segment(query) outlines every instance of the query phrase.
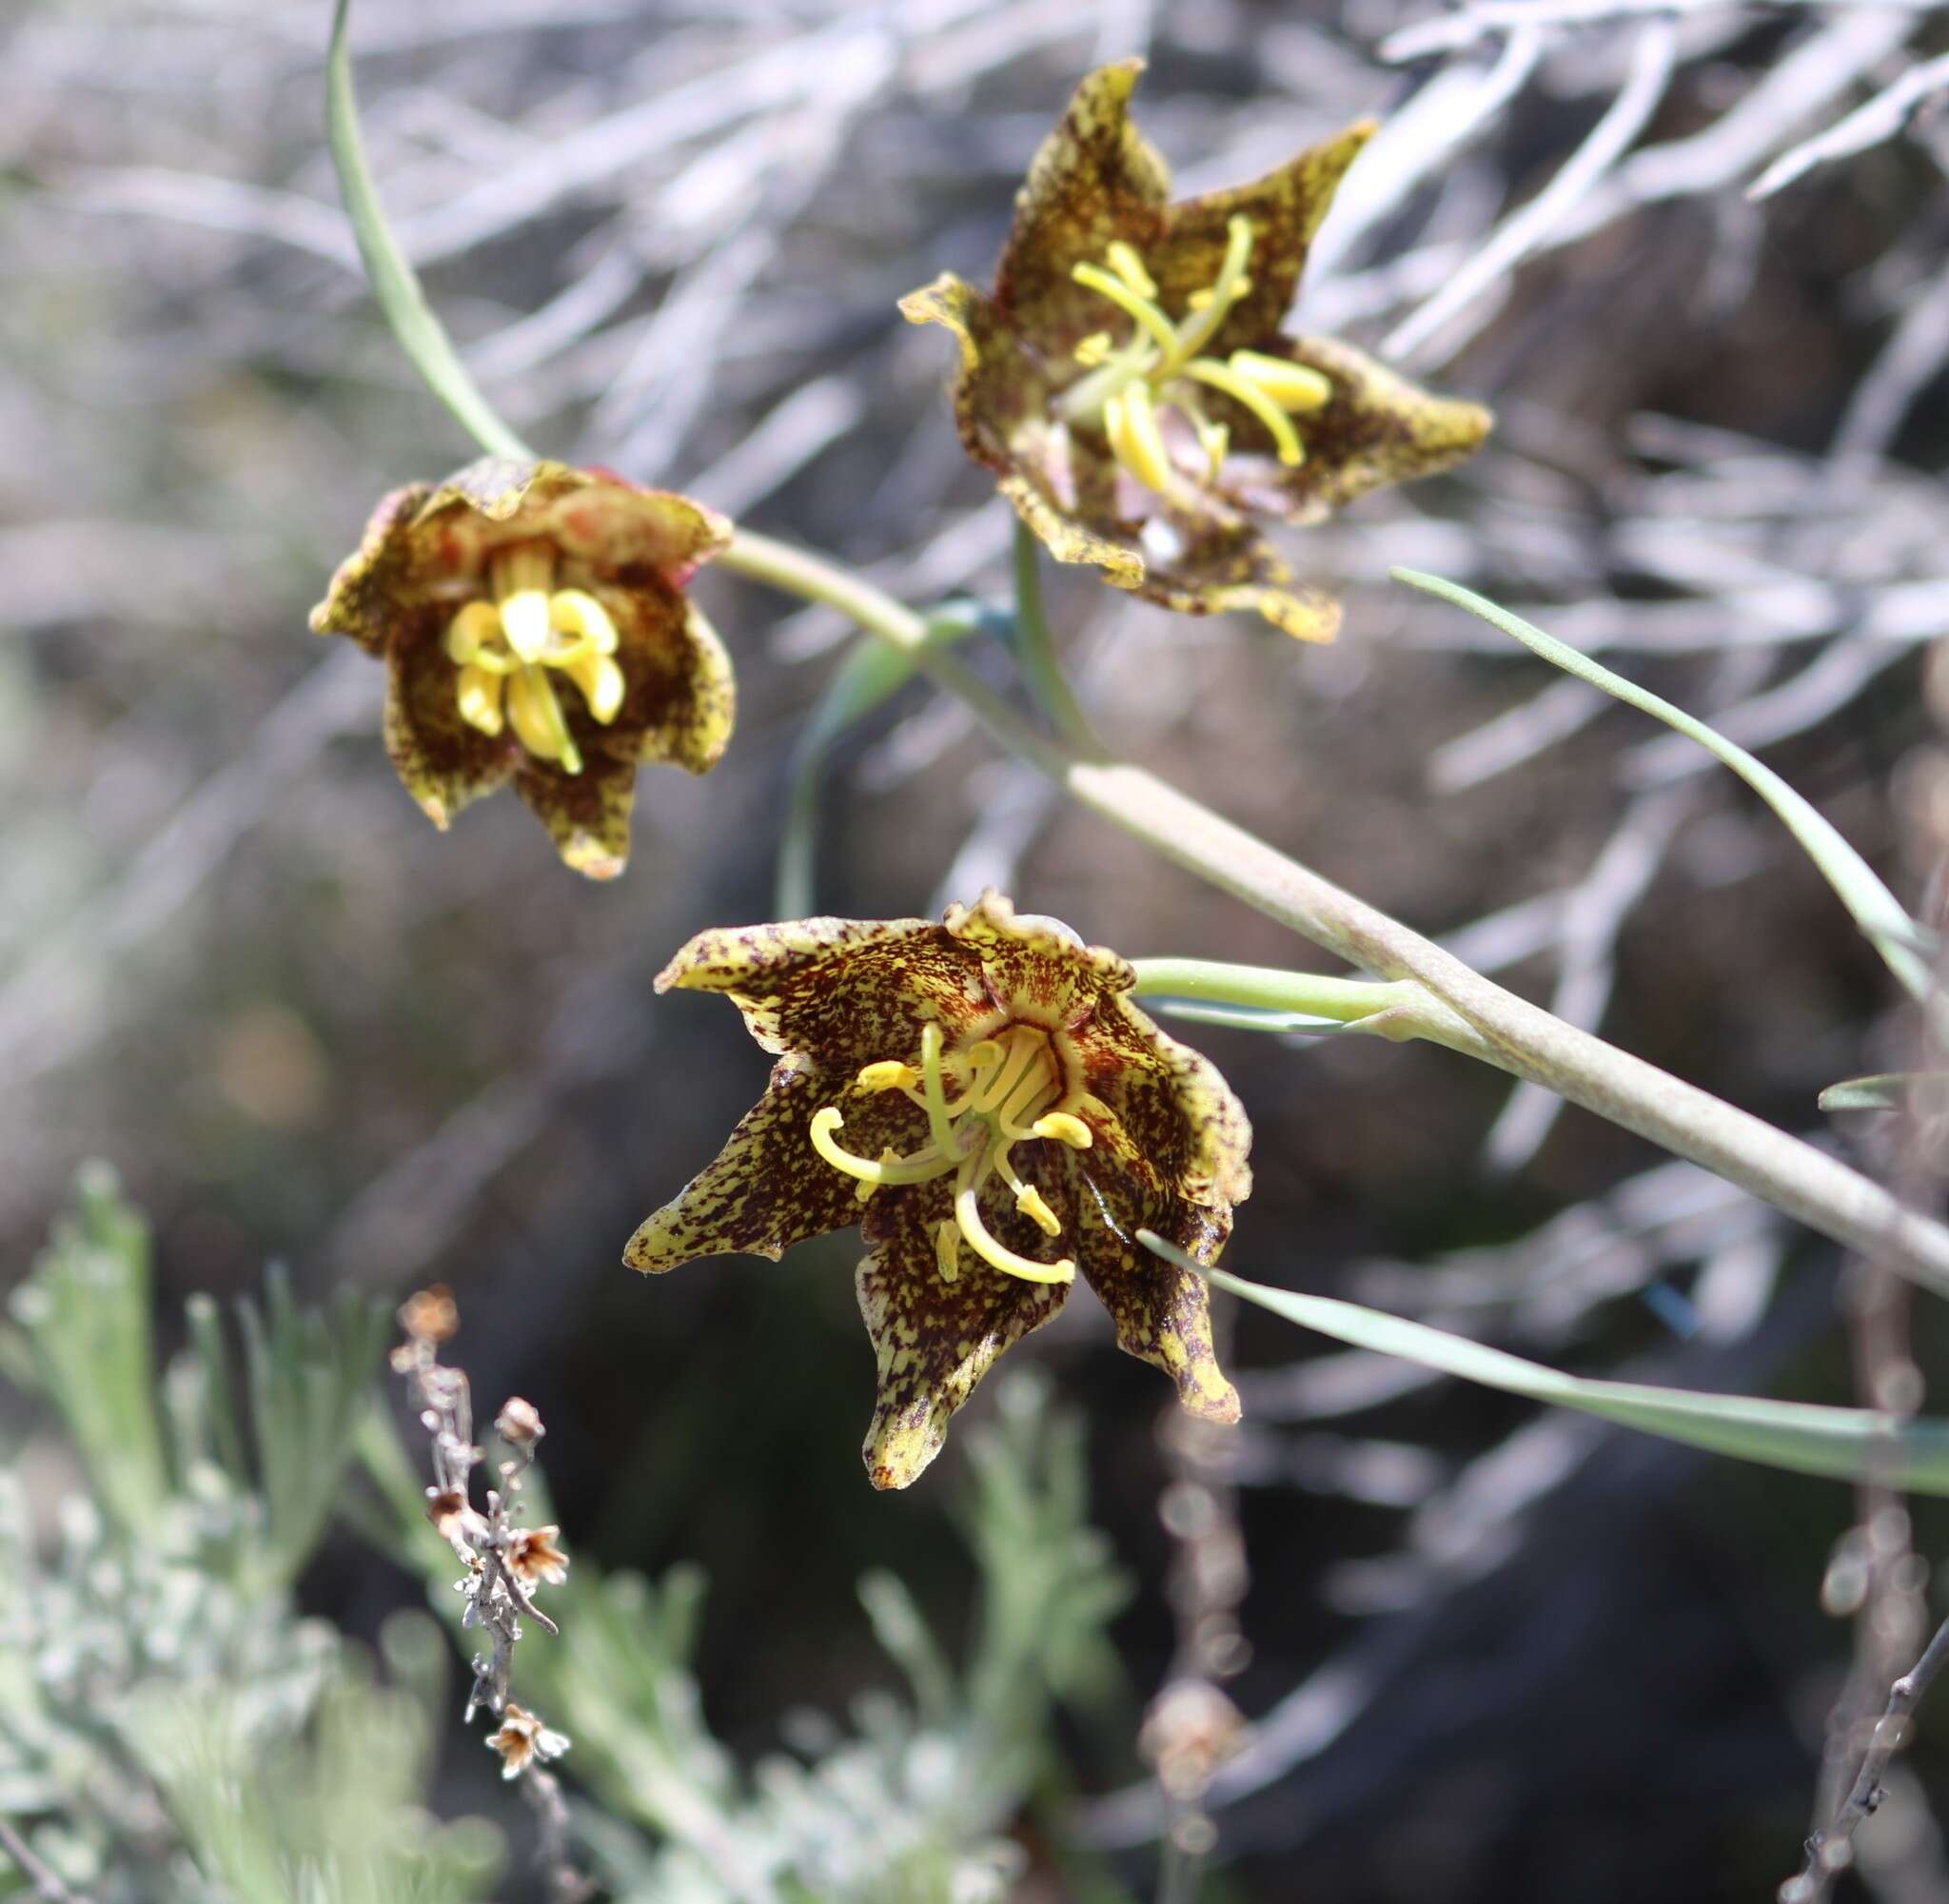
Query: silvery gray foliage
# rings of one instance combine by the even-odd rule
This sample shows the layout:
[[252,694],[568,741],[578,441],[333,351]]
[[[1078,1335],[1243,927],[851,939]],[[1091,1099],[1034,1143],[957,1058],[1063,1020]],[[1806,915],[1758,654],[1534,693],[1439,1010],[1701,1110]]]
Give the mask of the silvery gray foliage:
[[[0,1537],[10,1557],[10,1590],[0,1607],[0,1816],[10,1838],[0,1894],[132,1904],[449,1904],[482,1895],[502,1862],[499,1834],[479,1819],[441,1827],[422,1809],[433,1717],[443,1705],[444,1654],[423,1618],[389,1626],[383,1642],[394,1686],[377,1686],[364,1657],[323,1621],[299,1617],[290,1583],[319,1544],[369,1400],[387,1318],[367,1299],[345,1297],[329,1319],[299,1310],[281,1278],[270,1278],[265,1311],[242,1305],[244,1402],[237,1397],[216,1306],[192,1306],[189,1347],[158,1383],[150,1342],[148,1231],[105,1168],[83,1172],[75,1207],[13,1298],[4,1372],[53,1414],[64,1435],[32,1440],[33,1460],[0,1473]],[[40,1478],[62,1474],[59,1497]]]

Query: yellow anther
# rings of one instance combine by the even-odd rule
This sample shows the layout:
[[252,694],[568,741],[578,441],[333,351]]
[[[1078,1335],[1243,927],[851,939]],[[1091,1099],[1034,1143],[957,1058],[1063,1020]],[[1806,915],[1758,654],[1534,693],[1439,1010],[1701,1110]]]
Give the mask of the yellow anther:
[[984,1038],[972,1045],[965,1053],[966,1061],[972,1069],[979,1070],[996,1064],[1003,1056],[1003,1047],[994,1039]]
[[1064,1111],[1051,1111],[1039,1117],[1029,1127],[1031,1135],[1053,1140],[1077,1149],[1090,1148],[1093,1140],[1092,1129],[1080,1118]]
[[541,658],[549,644],[550,623],[549,598],[541,589],[524,589],[509,595],[499,602],[500,618],[508,644],[523,662],[532,663]]
[[[1211,307],[1216,299],[1213,288],[1207,287],[1191,293],[1187,302],[1189,309],[1194,312],[1201,312]],[[1253,287],[1253,281],[1248,277],[1240,280],[1230,287],[1230,302],[1236,302],[1250,294]]]
[[1109,442],[1116,461],[1144,486],[1158,493],[1168,493],[1173,482],[1173,473],[1147,385],[1136,382],[1122,392],[1109,399],[1104,407],[1104,421]]
[[1183,365],[1183,374],[1221,391],[1250,411],[1273,438],[1280,463],[1295,467],[1304,461],[1304,446],[1287,413],[1257,384],[1211,359],[1199,358]]
[[1111,268],[1141,298],[1155,300],[1159,289],[1150,275],[1136,250],[1125,241],[1116,240],[1108,246],[1106,256]]
[[1227,364],[1231,371],[1260,390],[1283,409],[1291,412],[1316,411],[1331,401],[1334,386],[1325,375],[1305,365],[1245,349],[1231,352]]
[[1092,263],[1075,264],[1072,271],[1073,279],[1108,299],[1138,324],[1168,357],[1178,347],[1178,335],[1161,309],[1113,272]]
[[1107,363],[1113,354],[1114,346],[1113,340],[1107,331],[1097,331],[1084,338],[1074,348],[1073,355],[1075,362],[1087,368],[1094,368]]
[[1016,1193],[1016,1207],[1038,1225],[1046,1234],[1053,1236],[1060,1233],[1061,1224],[1048,1205],[1037,1188],[1032,1185],[1024,1185]]
[[549,618],[553,628],[589,642],[597,654],[608,656],[616,653],[620,638],[613,618],[598,599],[582,589],[557,590],[548,599]]
[[620,667],[609,655],[591,652],[562,665],[562,670],[578,686],[592,717],[605,726],[613,721],[620,711],[626,693],[626,681]]
[[941,1220],[936,1226],[935,1238],[937,1271],[945,1282],[953,1283],[957,1279],[960,1240],[959,1227],[953,1218]]
[[490,736],[500,736],[503,729],[502,694],[503,677],[471,664],[461,667],[457,694],[459,714],[468,725]]
[[557,697],[542,669],[530,666],[522,668],[507,677],[505,696],[506,716],[523,748],[536,758],[558,761],[570,775],[581,772],[580,749],[569,732]]
[[444,638],[444,652],[452,661],[463,665],[477,661],[484,648],[501,646],[502,620],[496,607],[484,600],[477,599],[468,602],[458,611],[449,622]]
[[887,1060],[870,1064],[859,1070],[855,1081],[861,1088],[871,1091],[883,1091],[893,1089],[910,1089],[920,1084],[920,1073],[911,1066],[898,1061]]

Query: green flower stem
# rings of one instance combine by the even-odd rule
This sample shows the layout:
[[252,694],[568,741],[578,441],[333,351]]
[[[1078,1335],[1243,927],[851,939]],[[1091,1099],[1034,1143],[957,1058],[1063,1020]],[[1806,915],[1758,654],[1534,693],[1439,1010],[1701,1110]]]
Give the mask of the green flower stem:
[[491,405],[461,362],[442,324],[426,301],[414,269],[400,247],[384,214],[364,153],[352,79],[347,30],[350,0],[337,0],[326,62],[326,108],[329,144],[346,210],[371,287],[397,340],[421,377],[485,452],[530,461],[535,455]]
[[1427,938],[1324,878],[1142,769],[1125,763],[1083,758],[1069,746],[1050,740],[952,657],[927,650],[923,620],[869,582],[817,558],[739,529],[719,564],[795,595],[832,605],[914,658],[917,667],[965,701],[996,740],[1050,776],[1068,795],[1195,873],[1349,963],[1389,982],[1411,981],[1453,1016],[1452,1035],[1439,1040],[1560,1095],[1738,1185],[1834,1240],[1873,1257],[1941,1294],[1949,1294],[1949,1228],[1903,1207],[1882,1188],[1812,1147],[1556,1017],[1485,977]]
[[1078,701],[1060,664],[1043,604],[1040,541],[1019,518],[1014,524],[1013,561],[1015,605],[1015,658],[1030,691],[1063,734],[1082,754],[1103,759],[1110,754]]
[[1134,994],[1236,1007],[1273,1013],[1295,1013],[1334,1022],[1398,1042],[1423,1038],[1488,1061],[1491,1050],[1471,1027],[1412,979],[1388,983],[1188,958],[1159,957],[1132,961],[1137,977]]

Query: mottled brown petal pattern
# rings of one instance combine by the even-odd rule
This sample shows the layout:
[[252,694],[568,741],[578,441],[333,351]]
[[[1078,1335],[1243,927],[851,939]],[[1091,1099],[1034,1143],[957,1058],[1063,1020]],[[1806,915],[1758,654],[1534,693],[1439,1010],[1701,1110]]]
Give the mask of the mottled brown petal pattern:
[[345,635],[371,655],[383,652],[397,618],[406,551],[404,533],[431,492],[430,485],[416,482],[388,493],[377,506],[363,534],[360,548],[338,567],[328,587],[326,598],[310,611],[309,625],[315,633]]
[[1253,183],[1210,193],[1171,206],[1165,213],[1163,235],[1146,260],[1166,311],[1181,311],[1192,294],[1214,282],[1226,250],[1230,218],[1243,213],[1252,220],[1255,237],[1250,265],[1251,291],[1232,307],[1207,349],[1221,358],[1236,347],[1258,348],[1274,336],[1291,304],[1312,243],[1345,175],[1379,126],[1371,120],[1358,122]]
[[393,645],[385,654],[388,679],[382,730],[387,753],[405,789],[435,825],[443,831],[466,805],[504,785],[514,774],[518,750],[504,737],[486,736],[461,720],[454,697],[454,672],[434,638]]
[[799,1051],[837,1075],[849,1076],[864,1066],[884,1059],[908,1060],[918,1049],[921,1025],[931,1018],[940,1022],[948,1039],[990,1006],[978,959],[962,951],[935,923],[917,918],[876,923],[822,917],[802,921],[705,932],[682,948],[655,981],[660,991],[674,988],[725,991],[734,999],[758,1043],[774,1053]]
[[[1433,396],[1350,344],[1325,336],[1282,339],[1270,353],[1320,370],[1334,383],[1334,397],[1325,408],[1301,419],[1308,458],[1296,470],[1281,467],[1268,456],[1227,463],[1228,480],[1237,471],[1245,480],[1224,487],[1239,505],[1298,523],[1317,520],[1371,490],[1443,471],[1465,460],[1482,444],[1492,425],[1491,413],[1479,403]],[[1233,423],[1241,440],[1263,445],[1263,431],[1242,411],[1221,396],[1212,408]]]
[[[1096,1209],[1085,1208],[1080,1225],[1079,1270],[1113,1319],[1118,1344],[1126,1352],[1165,1371],[1177,1384],[1182,1404],[1194,1416],[1223,1423],[1235,1423],[1241,1414],[1237,1393],[1218,1366],[1212,1344],[1207,1285],[1199,1275],[1152,1254],[1132,1236],[1119,1235]],[[1202,1212],[1189,1212],[1195,1239],[1171,1238],[1203,1260],[1214,1255],[1230,1227],[1229,1215],[1221,1226]],[[1168,1222],[1152,1223],[1160,1234],[1171,1234]]]
[[1010,900],[991,891],[983,893],[973,907],[950,905],[944,918],[943,932],[977,956],[989,993],[997,1005],[1018,1007],[1048,1022],[1064,1025],[1093,1010],[1100,999],[1130,991],[1136,978],[1129,963],[1105,948],[1086,946],[1061,922],[1035,915],[1017,915]]
[[[385,726],[387,749],[411,795],[441,828],[468,801],[513,778],[523,800],[542,818],[567,865],[592,878],[615,877],[627,861],[637,763],[662,761],[703,774],[720,757],[734,725],[735,690],[728,655],[682,593],[683,582],[731,538],[728,521],[678,494],[640,488],[606,471],[584,471],[548,461],[486,457],[436,484],[414,484],[386,498],[371,520],[359,552],[341,566],[310,622],[322,634],[344,634],[388,659],[390,682]],[[611,721],[598,722],[561,660],[544,662],[548,684],[582,764],[574,774],[556,757],[569,751],[547,739],[530,754],[511,718],[492,736],[460,717],[461,662],[445,652],[449,627],[465,604],[495,605],[503,558],[532,565],[558,611],[574,617],[573,592],[593,594],[615,625],[623,693]],[[488,631],[461,638],[492,644],[502,638],[491,615]]]
[[1014,222],[996,272],[995,300],[1030,336],[1049,336],[1063,352],[1103,323],[1103,304],[1071,279],[1070,269],[1077,261],[1100,259],[1111,242],[1120,237],[1145,250],[1162,233],[1171,175],[1164,160],[1129,121],[1129,101],[1144,62],[1131,59],[1093,70],[1079,83],[1060,123],[1039,147],[1017,197]]
[[815,1109],[835,1103],[844,1110],[843,1139],[862,1154],[876,1155],[883,1145],[909,1149],[924,1140],[925,1117],[903,1096],[859,1092],[850,1079],[815,1070],[791,1058],[777,1066],[765,1095],[740,1122],[716,1160],[633,1234],[624,1253],[627,1266],[656,1274],[702,1256],[741,1252],[777,1259],[795,1242],[856,1225],[863,1215],[853,1180],[829,1168],[813,1149],[808,1132]]
[[929,1211],[945,1214],[945,1191],[931,1199],[904,1198],[856,1274],[859,1305],[877,1362],[877,1400],[862,1455],[875,1488],[896,1489],[910,1485],[942,1449],[950,1421],[1005,1349],[1053,1317],[1064,1302],[1068,1286],[1032,1283],[999,1273],[965,1255],[956,1279],[951,1284],[938,1275]]
[[1214,512],[1196,520],[1173,513],[1170,520],[1183,539],[1182,552],[1171,559],[1151,561],[1135,590],[1141,598],[1180,613],[1199,615],[1226,612],[1253,612],[1293,638],[1320,644],[1333,639],[1341,622],[1340,605],[1323,590],[1297,580],[1289,563],[1256,529],[1245,522],[1228,522]]

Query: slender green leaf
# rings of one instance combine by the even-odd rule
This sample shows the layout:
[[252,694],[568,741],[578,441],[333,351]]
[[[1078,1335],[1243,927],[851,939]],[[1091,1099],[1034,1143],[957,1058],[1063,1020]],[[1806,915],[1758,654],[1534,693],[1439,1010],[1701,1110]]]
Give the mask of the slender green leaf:
[[1817,1102],[1822,1110],[1879,1109],[1899,1109],[1912,1091],[1933,1087],[1937,1093],[1937,1109],[1945,1101],[1940,1094],[1949,1090],[1949,1070],[1872,1074],[1838,1082],[1822,1090]]
[[1930,962],[1919,950],[1932,951],[1931,935],[1912,920],[1886,887],[1833,826],[1778,775],[1702,721],[1468,589],[1427,573],[1397,567],[1389,571],[1395,579],[1464,608],[1516,638],[1550,663],[1654,716],[1705,748],[1750,785],[1786,825],[1901,984],[1919,1000],[1930,994],[1933,977]]
[[347,32],[350,0],[337,0],[326,63],[326,103],[329,145],[347,213],[377,302],[403,350],[431,390],[486,453],[526,459],[534,455],[481,392],[424,296],[416,274],[389,227],[364,154],[352,79]]
[[[794,755],[784,819],[780,831],[775,892],[778,917],[803,918],[817,912],[816,867],[820,792],[832,749],[850,729],[880,707],[915,675],[915,659],[868,634],[857,638],[834,675],[802,728]],[[974,605],[956,603],[928,619],[927,648],[952,644],[994,618]]]
[[1418,1364],[1495,1389],[1581,1412],[1707,1451],[1802,1473],[1845,1480],[1877,1478],[1914,1492],[1949,1495],[1949,1421],[1902,1421],[1887,1413],[1574,1377],[1440,1329],[1348,1303],[1262,1286],[1217,1269],[1202,1268],[1186,1254],[1148,1230],[1138,1237],[1152,1251],[1206,1276],[1212,1284],[1297,1325],[1347,1344]]

